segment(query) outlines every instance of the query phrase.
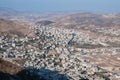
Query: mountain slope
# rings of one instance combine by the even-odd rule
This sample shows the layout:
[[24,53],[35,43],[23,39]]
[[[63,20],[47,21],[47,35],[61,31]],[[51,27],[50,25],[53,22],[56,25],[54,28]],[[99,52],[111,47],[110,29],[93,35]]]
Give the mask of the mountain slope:
[[91,27],[120,27],[120,22],[119,24],[120,20],[120,15],[118,14],[100,14],[86,13],[78,13],[76,14],[71,15],[64,17],[55,19],[56,23],[52,24],[55,26],[66,26],[68,28],[76,28]]
[[28,29],[30,25],[30,23],[26,22],[18,21],[8,20],[4,19],[0,19],[0,35],[5,32],[6,33],[10,33],[10,35],[14,34],[18,34],[20,36],[26,35],[28,33]]

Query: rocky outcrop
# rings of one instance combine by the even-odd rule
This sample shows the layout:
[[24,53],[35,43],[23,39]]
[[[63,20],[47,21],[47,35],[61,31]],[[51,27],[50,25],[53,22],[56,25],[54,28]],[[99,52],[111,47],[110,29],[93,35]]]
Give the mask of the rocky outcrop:
[[8,61],[7,61],[0,59],[0,71],[5,72],[3,73],[15,74],[22,70],[23,68],[19,66]]

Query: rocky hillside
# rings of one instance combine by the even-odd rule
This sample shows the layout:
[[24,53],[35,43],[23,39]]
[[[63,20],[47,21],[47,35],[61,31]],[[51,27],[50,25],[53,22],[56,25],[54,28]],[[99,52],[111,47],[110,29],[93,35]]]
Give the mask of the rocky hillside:
[[84,32],[91,34],[94,34],[98,36],[100,35],[104,36],[115,37],[119,37],[120,35],[120,14],[101,14],[85,13],[76,13],[78,14],[69,15],[65,17],[57,18],[53,20],[54,23],[48,26],[54,27],[65,28],[69,29],[73,29]]
[[0,19],[0,35],[4,34],[2,33],[8,33],[6,34],[12,35],[16,34],[20,36],[24,36],[24,35],[28,34],[29,31],[28,31],[30,24],[29,22],[26,22],[14,20]]
[[119,24],[120,20],[120,15],[118,14],[100,14],[86,13],[76,13],[78,14],[74,14],[64,17],[55,19],[56,23],[54,23],[56,27],[57,26],[65,26],[69,28],[74,28],[89,27],[93,27],[91,26],[100,27],[120,27],[120,22]]
[[22,70],[23,68],[17,65],[5,60],[0,59],[0,71],[11,74],[15,74]]

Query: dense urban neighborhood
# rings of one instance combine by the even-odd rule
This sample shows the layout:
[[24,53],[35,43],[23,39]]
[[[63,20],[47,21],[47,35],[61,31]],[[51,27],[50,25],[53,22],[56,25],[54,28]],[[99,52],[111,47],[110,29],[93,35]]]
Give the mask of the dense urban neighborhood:
[[[46,16],[41,20],[37,17],[41,15],[36,14],[30,15],[32,14],[27,14],[27,16],[22,14],[21,16],[18,14],[10,16],[6,16],[1,13],[2,17],[0,20],[0,80],[120,80],[120,25],[120,14],[106,14],[104,15],[88,13],[79,13],[77,12],[76,14],[70,13],[71,14],[67,14],[71,16],[66,16],[66,15],[62,16],[64,13],[59,14],[55,13],[56,16],[59,15],[59,18],[46,18],[47,14],[46,12]],[[53,16],[54,14],[51,13]]]

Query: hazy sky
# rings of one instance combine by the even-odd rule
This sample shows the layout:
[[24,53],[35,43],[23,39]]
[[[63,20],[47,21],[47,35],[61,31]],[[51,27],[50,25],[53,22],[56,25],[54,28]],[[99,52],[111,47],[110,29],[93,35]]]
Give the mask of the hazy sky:
[[4,7],[13,9],[21,11],[41,11],[39,12],[48,11],[69,11],[73,10],[71,11],[78,10],[87,11],[102,12],[120,12],[120,0],[0,0],[0,7]]

